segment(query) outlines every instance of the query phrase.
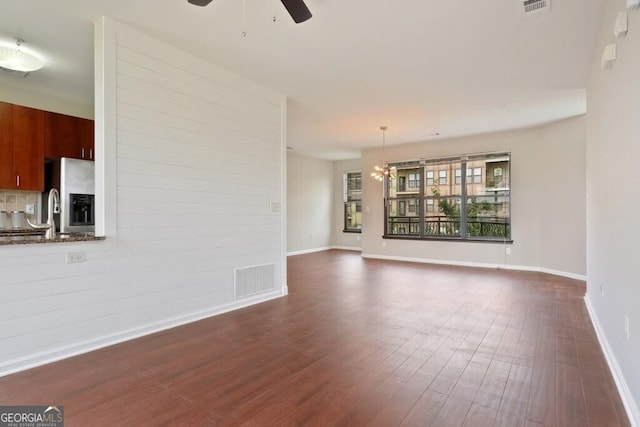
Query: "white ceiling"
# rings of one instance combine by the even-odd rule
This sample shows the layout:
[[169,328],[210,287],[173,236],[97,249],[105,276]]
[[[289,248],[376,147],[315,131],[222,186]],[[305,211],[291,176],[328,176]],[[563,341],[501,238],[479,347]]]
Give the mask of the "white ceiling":
[[523,14],[521,0],[305,0],[314,17],[305,23],[294,24],[279,0],[214,0],[205,8],[190,5],[184,0],[2,0],[0,19],[0,43],[18,35],[26,41],[24,46],[38,52],[46,61],[45,68],[21,79],[1,71],[0,84],[46,93],[89,105],[93,102],[93,22],[103,15],[129,24],[288,96],[288,143],[296,152],[329,159],[358,157],[362,148],[381,145],[380,125],[388,125],[387,144],[419,141],[530,126],[586,112],[586,82],[604,0],[552,0],[550,12]]

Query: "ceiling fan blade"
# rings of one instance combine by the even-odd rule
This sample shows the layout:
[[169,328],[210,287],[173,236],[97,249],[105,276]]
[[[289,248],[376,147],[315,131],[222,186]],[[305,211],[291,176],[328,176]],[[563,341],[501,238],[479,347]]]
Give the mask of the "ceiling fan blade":
[[201,6],[206,6],[213,0],[188,0],[188,2],[194,5]]
[[295,23],[300,23],[305,21],[312,17],[312,15],[310,11],[307,7],[303,0],[281,0],[286,9],[293,19]]

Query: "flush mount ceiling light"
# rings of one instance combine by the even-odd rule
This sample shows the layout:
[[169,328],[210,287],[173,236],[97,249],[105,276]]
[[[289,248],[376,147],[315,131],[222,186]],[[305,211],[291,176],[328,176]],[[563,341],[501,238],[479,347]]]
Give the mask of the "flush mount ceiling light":
[[40,58],[21,49],[21,45],[25,41],[20,38],[15,38],[16,42],[15,46],[0,45],[0,67],[13,71],[26,73],[38,70],[43,67],[44,63]]
[[[383,181],[385,177],[391,178],[392,179],[396,177],[396,167],[390,167],[385,162],[382,167],[376,165],[374,168],[374,172],[371,173],[371,176],[379,181]],[[382,155],[384,159],[385,138],[385,134],[388,126],[381,126],[380,128],[383,134],[382,141],[383,141],[382,146]]]

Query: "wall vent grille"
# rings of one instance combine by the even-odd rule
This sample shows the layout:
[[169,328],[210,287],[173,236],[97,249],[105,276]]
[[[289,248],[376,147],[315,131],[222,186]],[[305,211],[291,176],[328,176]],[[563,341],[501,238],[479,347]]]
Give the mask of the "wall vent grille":
[[274,287],[274,264],[266,264],[257,266],[238,268],[235,269],[235,299],[241,299],[265,292],[273,291]]
[[523,0],[524,13],[537,12],[543,11],[549,9],[550,4],[550,0]]

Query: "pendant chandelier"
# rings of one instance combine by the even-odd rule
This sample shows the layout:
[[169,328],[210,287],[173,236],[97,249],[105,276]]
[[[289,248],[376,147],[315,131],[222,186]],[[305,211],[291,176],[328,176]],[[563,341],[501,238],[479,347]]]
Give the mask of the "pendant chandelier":
[[[376,165],[374,168],[374,172],[370,173],[372,177],[379,181],[383,181],[385,177],[391,178],[392,179],[396,178],[396,167],[390,167],[384,162],[382,167]],[[380,128],[383,134],[382,139],[382,156],[384,160],[385,138],[385,134],[388,126],[381,126]]]

